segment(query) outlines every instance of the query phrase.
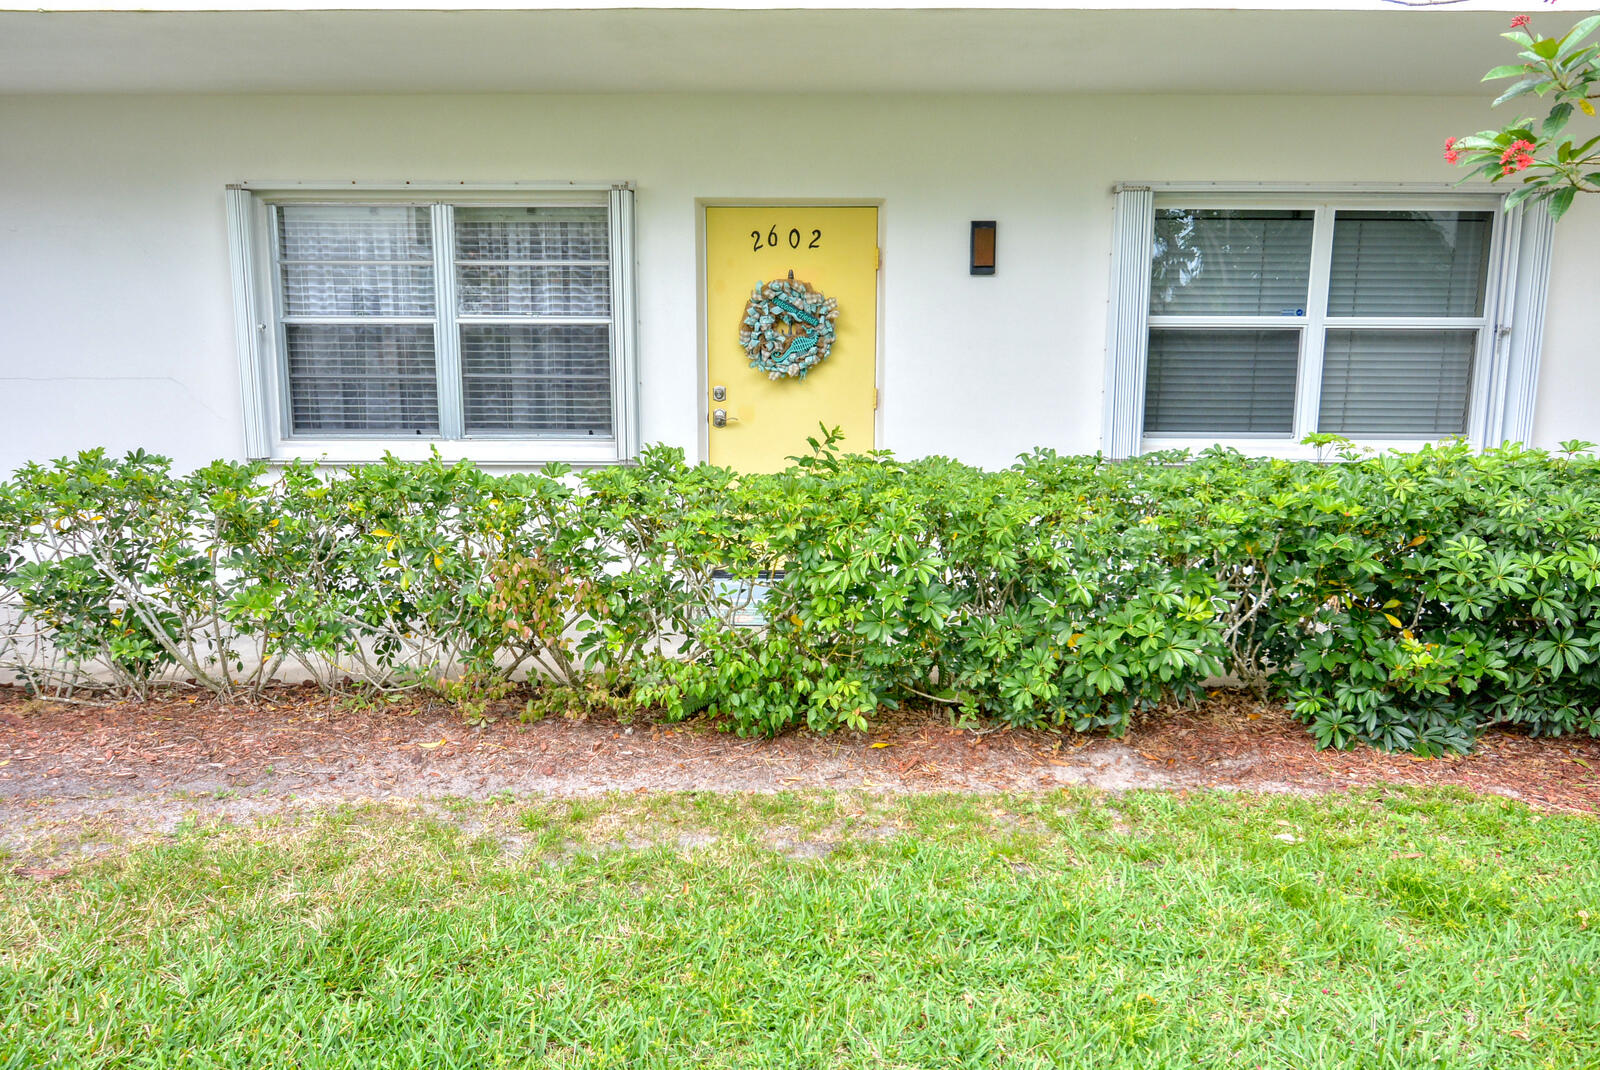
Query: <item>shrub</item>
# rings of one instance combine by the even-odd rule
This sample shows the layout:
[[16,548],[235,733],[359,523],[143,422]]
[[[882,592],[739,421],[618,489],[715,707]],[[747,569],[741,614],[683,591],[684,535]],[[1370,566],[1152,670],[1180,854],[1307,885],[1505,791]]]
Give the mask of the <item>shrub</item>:
[[48,467],[30,464],[18,472],[7,491],[0,559],[9,598],[46,639],[59,661],[21,663],[21,676],[35,686],[61,689],[80,666],[95,662],[122,689],[142,695],[159,675],[176,666],[213,689],[224,689],[226,679],[213,671],[226,654],[202,650],[223,624],[216,588],[206,581],[211,565],[207,549],[216,533],[199,531],[192,485],[171,476],[168,460],[138,451],[116,461],[108,458],[103,450],[92,450]]
[[0,663],[39,691],[105,683],[133,694],[178,677],[225,696],[253,693],[291,661],[328,686],[437,687],[470,703],[521,672],[549,681],[534,709],[647,708],[672,719],[709,711],[742,733],[866,726],[879,709],[907,702],[944,704],[963,717],[1121,732],[1140,711],[1195,697],[1210,678],[1228,676],[1287,701],[1324,747],[1364,743],[1428,753],[1464,749],[1489,724],[1517,724],[1536,734],[1600,733],[1600,466],[1575,444],[1561,455],[1511,447],[1479,454],[1457,444],[1327,464],[1249,459],[1230,451],[1148,456],[1122,464],[1039,451],[996,473],[937,457],[904,463],[886,454],[840,455],[827,435],[785,472],[751,477],[685,461],[681,451],[652,447],[633,466],[495,476],[467,464],[383,462],[335,472],[299,463],[277,469],[219,462],[185,477],[143,452],[115,460],[98,451],[23,469],[0,490]]
[[1486,724],[1522,724],[1536,735],[1580,731],[1600,735],[1600,466],[1510,447],[1476,456],[1460,445],[1337,465],[1306,475],[1284,504],[1286,529],[1294,533],[1273,611],[1283,630],[1278,640],[1279,681],[1322,745],[1342,746],[1353,740],[1426,753],[1465,749]]

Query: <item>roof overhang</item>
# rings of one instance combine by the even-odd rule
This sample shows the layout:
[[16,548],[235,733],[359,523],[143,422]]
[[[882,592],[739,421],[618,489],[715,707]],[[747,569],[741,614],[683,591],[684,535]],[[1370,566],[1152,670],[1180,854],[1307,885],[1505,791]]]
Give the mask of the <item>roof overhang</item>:
[[966,4],[793,4],[778,10],[712,3],[690,8],[645,2],[544,5],[475,3],[471,9],[441,10],[439,3],[361,6],[346,2],[238,5],[229,10],[110,8],[104,2],[0,12],[0,93],[814,92],[1347,93],[1482,94],[1480,72],[1510,58],[1510,46],[1499,38],[1510,11],[1529,11],[1555,33],[1587,12],[1548,4],[1374,0],[1342,4],[1241,2],[1222,7],[1164,0],[981,8]]

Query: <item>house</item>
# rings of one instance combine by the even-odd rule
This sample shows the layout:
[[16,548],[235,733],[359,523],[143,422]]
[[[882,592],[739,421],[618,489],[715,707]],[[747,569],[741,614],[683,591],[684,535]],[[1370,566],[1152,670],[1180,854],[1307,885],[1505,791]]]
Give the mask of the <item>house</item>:
[[[1517,10],[1558,33],[1584,12],[1533,2],[1409,6],[1393,2],[1077,3],[806,3],[778,11],[731,3],[478,3],[469,11],[426,3],[248,2],[223,10],[59,2],[0,11],[0,470],[93,445],[161,451],[187,469],[215,458],[469,457],[491,466],[616,463],[653,441],[747,470],[781,464],[820,423],[842,427],[847,445],[1001,465],[1032,447],[1113,454],[1221,442],[1288,457],[1313,430],[1396,448],[1458,434],[1480,444],[1600,439],[1600,362],[1594,348],[1593,250],[1600,246],[1600,204],[1581,203],[1555,228],[1541,209],[1505,211],[1502,186],[1460,185],[1440,156],[1444,138],[1495,124],[1480,72],[1511,57],[1499,34]],[[756,289],[754,347],[778,377],[752,366],[745,333]]]

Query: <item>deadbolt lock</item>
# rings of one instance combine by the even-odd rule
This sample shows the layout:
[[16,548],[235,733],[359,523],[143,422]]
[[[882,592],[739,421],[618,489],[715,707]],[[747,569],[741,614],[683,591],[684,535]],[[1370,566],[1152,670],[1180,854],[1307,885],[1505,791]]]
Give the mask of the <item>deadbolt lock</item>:
[[725,401],[727,394],[725,386],[717,385],[712,387],[712,400],[718,402]]

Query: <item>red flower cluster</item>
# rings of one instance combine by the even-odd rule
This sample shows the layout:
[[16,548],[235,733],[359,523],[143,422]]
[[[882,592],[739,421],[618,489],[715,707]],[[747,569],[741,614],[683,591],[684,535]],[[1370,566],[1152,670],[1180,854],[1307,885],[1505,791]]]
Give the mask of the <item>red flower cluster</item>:
[[1511,21],[1510,25],[1512,29],[1517,29],[1528,25],[1530,21],[1530,17],[1525,14],[1521,14],[1514,17]]
[[1444,158],[1447,163],[1452,164],[1456,164],[1460,157],[1460,152],[1453,147],[1457,140],[1456,136],[1451,136],[1446,139],[1445,144]]
[[1516,171],[1523,171],[1535,161],[1532,152],[1536,146],[1531,142],[1519,139],[1506,148],[1499,159],[1502,165],[1502,175],[1508,175]]

